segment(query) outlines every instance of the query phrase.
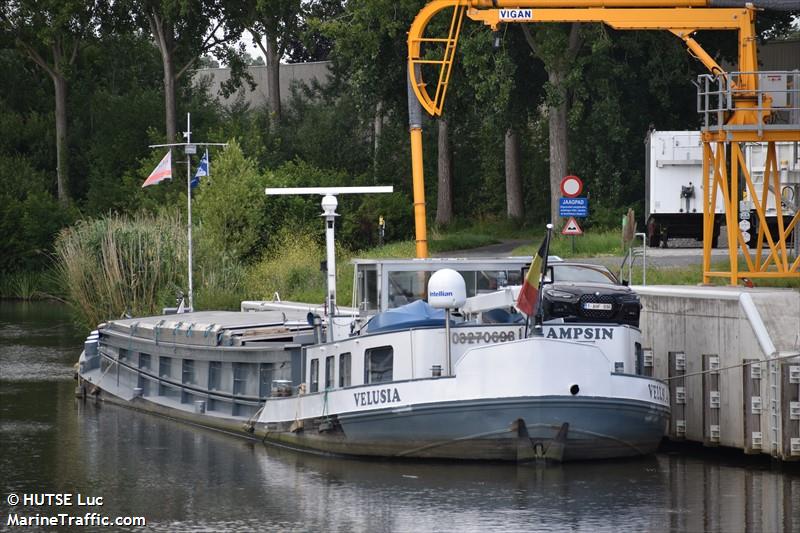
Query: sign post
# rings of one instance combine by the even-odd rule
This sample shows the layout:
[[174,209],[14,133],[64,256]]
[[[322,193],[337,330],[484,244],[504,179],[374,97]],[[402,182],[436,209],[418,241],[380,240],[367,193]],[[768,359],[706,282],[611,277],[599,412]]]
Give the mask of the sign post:
[[562,196],[559,200],[559,215],[562,217],[570,217],[562,232],[563,235],[571,235],[572,254],[575,254],[575,235],[582,235],[583,232],[577,222],[575,217],[579,217],[584,218],[588,216],[588,198],[579,196],[583,191],[583,183],[581,179],[574,175],[570,175],[563,178],[560,185]]

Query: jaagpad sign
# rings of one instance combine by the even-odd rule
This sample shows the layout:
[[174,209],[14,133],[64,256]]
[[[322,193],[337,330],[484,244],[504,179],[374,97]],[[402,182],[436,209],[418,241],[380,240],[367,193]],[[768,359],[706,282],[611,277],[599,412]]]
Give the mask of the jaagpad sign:
[[559,200],[559,216],[564,217],[588,217],[588,209],[589,205],[588,198],[584,197],[568,198],[570,197],[561,197]]

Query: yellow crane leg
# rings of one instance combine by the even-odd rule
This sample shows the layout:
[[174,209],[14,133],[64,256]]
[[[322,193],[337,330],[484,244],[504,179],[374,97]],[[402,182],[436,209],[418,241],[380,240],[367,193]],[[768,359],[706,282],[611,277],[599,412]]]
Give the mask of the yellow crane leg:
[[423,166],[422,127],[412,127],[410,129],[412,169],[414,212],[415,220],[416,252],[416,258],[428,258],[428,252],[426,219],[425,198]]

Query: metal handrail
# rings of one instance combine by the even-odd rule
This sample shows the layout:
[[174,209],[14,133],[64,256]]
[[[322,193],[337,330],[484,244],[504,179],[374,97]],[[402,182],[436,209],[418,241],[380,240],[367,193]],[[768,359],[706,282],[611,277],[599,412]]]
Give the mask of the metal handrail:
[[[731,72],[724,75],[703,74],[699,75],[696,82],[692,82],[697,90],[697,112],[703,115],[705,128],[746,129],[758,129],[759,133],[766,129],[796,129],[800,123],[800,70],[786,71]],[[763,116],[772,116],[789,117],[785,125],[773,122],[765,124],[761,119],[750,125],[725,125],[725,114],[737,111],[737,102],[744,98],[755,101],[755,105],[746,107],[747,111],[756,112]],[[759,89],[739,89],[737,81],[746,76],[756,76],[759,81]],[[785,88],[776,89],[772,87],[763,90],[763,82],[772,77],[788,78]],[[775,100],[781,101],[785,100],[786,105],[774,106]]]
[[[636,257],[642,257],[642,285],[646,287],[647,252],[646,254],[647,244],[647,233],[637,233],[634,236],[630,246],[627,251],[620,266],[619,273],[619,277],[622,278],[622,273],[627,262],[628,266],[628,278],[629,284],[632,280],[632,270],[634,261]],[[641,251],[636,247],[632,246],[637,237],[642,239]]]

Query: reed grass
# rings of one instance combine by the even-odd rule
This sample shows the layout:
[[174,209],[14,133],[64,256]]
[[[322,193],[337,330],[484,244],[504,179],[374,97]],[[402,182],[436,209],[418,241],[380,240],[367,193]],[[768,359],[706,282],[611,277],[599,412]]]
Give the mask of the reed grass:
[[[311,302],[320,302],[324,300],[326,283],[324,274],[320,269],[320,263],[324,257],[324,249],[313,234],[301,232],[295,233],[284,232],[272,239],[272,246],[263,259],[251,267],[247,275],[247,292],[252,299],[273,300],[276,295],[282,300],[295,300]],[[340,267],[343,260],[342,254],[337,254],[337,267]]]
[[66,283],[68,303],[75,309],[79,323],[91,327],[98,323],[128,314],[134,316],[160,314],[162,305],[173,302],[172,298],[179,287],[185,286],[187,246],[184,224],[176,214],[145,215],[141,214],[132,217],[110,216],[99,219],[81,221],[60,233],[56,242],[57,270]]
[[64,290],[56,273],[52,270],[13,272],[4,274],[0,279],[0,298],[30,301],[31,300],[42,300],[46,299],[59,300],[63,299]]

